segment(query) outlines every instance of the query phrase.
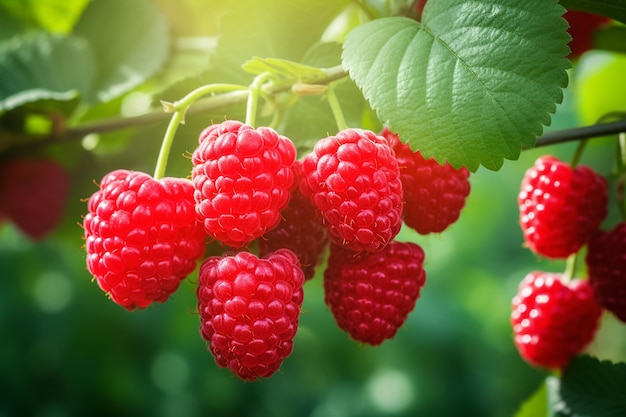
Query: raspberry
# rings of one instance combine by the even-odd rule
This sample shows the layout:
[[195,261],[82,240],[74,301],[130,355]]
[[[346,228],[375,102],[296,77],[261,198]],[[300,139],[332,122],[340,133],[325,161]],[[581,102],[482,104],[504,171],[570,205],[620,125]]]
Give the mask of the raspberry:
[[579,57],[585,52],[593,48],[593,39],[595,31],[601,27],[609,24],[612,20],[604,16],[593,14],[588,12],[573,10],[567,10],[563,17],[569,22],[569,27],[567,31],[572,38],[568,45],[571,51],[569,57],[571,59]]
[[527,275],[520,284],[517,295],[513,298],[511,320],[515,336],[515,344],[522,358],[532,365],[547,368],[561,368],[568,364],[571,358],[580,353],[594,338],[602,311],[595,299],[589,281],[577,279],[565,283],[563,274],[536,271]]
[[[278,226],[259,238],[259,252],[261,256],[282,248],[288,249],[296,254],[304,272],[305,281],[314,277],[316,268],[329,241],[328,235],[314,208],[309,200],[303,196],[299,189],[295,189],[292,193],[288,207],[281,213],[282,219]],[[293,170],[298,173],[297,178],[301,177],[301,163],[297,160]]]
[[70,190],[70,178],[65,169],[52,159],[43,158],[39,159],[13,159],[9,161],[0,168],[0,211],[27,235],[36,240],[41,240],[57,227],[63,215]]
[[196,214],[210,236],[234,248],[240,248],[275,227],[280,219],[280,211],[287,206],[294,180],[292,169],[296,154],[295,146],[289,139],[266,127],[255,129],[238,121],[226,121],[219,124],[211,125],[202,132],[199,138],[199,145],[193,153],[192,158],[193,163],[192,178],[195,189]]
[[426,275],[423,267],[424,253],[421,247],[411,242],[404,243],[392,241],[381,251],[356,253],[336,245],[331,245],[331,250],[324,276],[325,302],[329,307],[339,327],[350,334],[353,339],[372,345],[379,345],[386,339],[392,339],[403,324],[414,307],[426,280]]
[[195,220],[192,183],[188,180],[177,178],[164,178],[157,181],[147,174],[140,172],[118,170],[105,175],[100,184],[100,189],[91,196],[88,202],[88,212],[83,221],[87,255],[87,268],[97,281],[101,289],[107,293],[114,302],[129,310],[146,307],[154,301],[162,302],[175,292],[182,280],[195,269],[197,261],[205,250],[204,241],[206,237],[201,225]]
[[356,251],[379,251],[396,236],[402,225],[403,194],[398,165],[396,158],[386,139],[370,131],[357,129],[347,129],[317,142],[312,152],[303,158],[303,179],[300,184],[301,192],[310,199],[317,208],[327,226],[331,239],[336,243]]
[[552,156],[542,156],[536,160],[535,165],[527,170],[521,184],[521,189],[518,195],[518,202],[520,213],[520,225],[524,234],[525,242],[532,251],[547,258],[565,258],[579,250],[588,240],[591,234],[595,232],[607,214],[608,197],[607,180],[588,167],[580,166],[574,168]]
[[287,249],[280,249],[261,259],[248,252],[240,252],[232,256],[206,258],[200,269],[197,293],[201,324],[200,328],[202,337],[206,340],[218,366],[229,369],[241,379],[251,381],[261,377],[268,377],[278,370],[284,359],[290,355],[293,349],[293,340],[298,327],[299,316],[304,296],[303,290],[304,276],[295,254]]
[[589,280],[594,292],[596,299],[600,305],[612,313],[620,320],[626,323],[626,222],[622,222],[608,232],[600,232],[589,240],[586,258]]
[[423,10],[426,4],[427,0],[418,0],[414,2],[413,7],[413,12],[415,15],[415,19],[419,21],[423,20],[422,19]]
[[442,165],[432,158],[427,160],[423,157],[419,151],[413,152],[408,144],[403,144],[397,135],[386,128],[381,133],[390,143],[395,152],[399,164],[404,197],[404,223],[421,234],[438,233],[443,231],[457,221],[464,206],[466,199],[470,192],[469,171],[464,167],[457,170],[448,163]]

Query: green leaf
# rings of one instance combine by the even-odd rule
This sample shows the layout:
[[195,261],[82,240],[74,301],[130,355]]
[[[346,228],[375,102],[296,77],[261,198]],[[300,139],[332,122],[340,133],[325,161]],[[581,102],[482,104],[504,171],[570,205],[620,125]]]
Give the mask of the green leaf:
[[257,75],[266,72],[271,73],[281,78],[292,80],[297,80],[303,82],[316,79],[324,76],[324,71],[319,68],[310,66],[287,60],[274,58],[266,58],[255,57],[245,62],[241,67],[247,72]]
[[20,21],[12,16],[8,15],[9,14],[0,13],[0,42],[10,38],[14,36],[18,33],[24,30],[26,27],[23,22]]
[[168,56],[170,39],[166,20],[150,0],[94,0],[90,4],[77,24],[74,33],[87,39],[92,46],[97,59],[97,72],[92,90],[84,98],[87,103],[106,102],[140,85],[162,68]]
[[95,64],[93,54],[89,44],[85,40],[72,37],[62,37],[38,31],[21,36],[17,36],[2,44],[0,48],[0,111],[12,109],[25,104],[45,100],[56,100],[61,101],[74,100],[77,96],[90,90],[95,72]]
[[364,9],[362,4],[350,3],[327,27],[321,38],[321,42],[332,42],[343,43],[347,34],[350,30],[372,19]]
[[602,361],[588,355],[584,355],[573,359],[562,375],[560,391],[561,397],[574,416],[587,417],[621,417],[626,415],[626,363],[612,363],[608,361]]
[[163,65],[168,54],[169,36],[164,18],[149,0],[93,0],[74,29],[74,34],[68,36],[52,35],[42,31],[14,37],[2,44],[0,48],[0,111],[43,100],[69,101],[79,96],[84,105],[110,101],[143,83]]
[[522,147],[533,146],[537,137],[550,122],[550,113],[554,113],[568,81],[566,70],[571,64],[564,58],[568,53],[567,23],[561,16],[564,11],[555,1],[537,0],[512,3],[508,0],[431,0],[426,4],[422,23],[403,17],[377,19],[355,28],[346,38],[342,57],[344,65],[382,120],[405,141],[428,157],[432,156],[441,162],[447,160],[455,167],[465,166],[473,172],[481,165],[493,170],[500,169],[504,159],[518,159]]
[[626,0],[561,0],[560,3],[568,9],[572,9],[590,12],[591,13],[603,15],[619,21],[626,24]]
[[542,383],[540,387],[524,402],[514,417],[538,417],[547,416],[548,410],[548,396],[546,390],[546,384]]
[[223,18],[220,23],[220,37],[213,62],[219,66],[239,69],[242,63],[254,56],[284,59],[299,62],[309,47],[321,39],[323,33],[333,19],[349,4],[351,0],[324,0],[303,2],[290,0],[275,0],[264,2],[256,0],[240,0],[232,3],[232,8]]
[[560,387],[561,382],[559,378],[549,375],[534,393],[525,401],[517,412],[514,417],[575,417],[567,407],[560,394]]
[[22,0],[18,1],[12,0],[0,0],[0,7],[5,9],[12,15],[31,26],[55,33],[69,33],[71,29],[83,10],[88,4],[89,0]]

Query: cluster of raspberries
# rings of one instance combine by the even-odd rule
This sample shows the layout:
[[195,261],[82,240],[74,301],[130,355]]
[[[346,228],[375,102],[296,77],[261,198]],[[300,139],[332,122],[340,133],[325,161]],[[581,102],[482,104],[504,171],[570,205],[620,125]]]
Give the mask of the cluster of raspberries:
[[319,141],[311,152],[298,160],[293,141],[266,127],[255,128],[237,121],[227,121],[207,127],[199,136],[199,143],[192,156],[191,179],[169,178],[155,179],[145,173],[120,170],[105,175],[98,190],[90,197],[84,223],[88,268],[100,287],[115,302],[129,310],[165,301],[204,256],[207,240],[222,242],[224,254],[206,258],[200,266],[197,293],[201,333],[220,367],[228,368],[244,381],[272,375],[292,351],[304,295],[303,284],[314,276],[327,250],[329,254],[324,272],[325,299],[339,327],[359,342],[377,345],[394,336],[414,307],[426,280],[423,249],[415,243],[394,241],[403,223],[422,234],[441,232],[457,220],[470,191],[469,172],[422,158],[387,128],[380,134],[358,129],[347,129]]
[[583,253],[588,279],[568,277],[563,273],[536,271],[529,273],[520,283],[518,293],[513,297],[511,319],[517,347],[523,359],[536,366],[552,369],[562,369],[576,355],[583,351],[594,339],[603,309],[612,312],[620,321],[626,321],[626,222],[618,223],[610,232],[600,228],[607,215],[609,198],[608,180],[589,167],[582,165],[574,167],[551,156],[540,156],[525,173],[518,196],[520,223],[526,246],[536,255],[550,259],[564,259]]

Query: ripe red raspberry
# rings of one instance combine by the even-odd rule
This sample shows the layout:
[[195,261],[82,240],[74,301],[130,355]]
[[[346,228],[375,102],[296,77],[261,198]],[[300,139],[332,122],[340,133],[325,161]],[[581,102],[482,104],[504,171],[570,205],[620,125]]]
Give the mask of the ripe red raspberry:
[[379,251],[396,236],[402,225],[403,196],[398,164],[393,151],[386,140],[370,131],[357,129],[346,129],[333,136],[320,140],[315,146],[313,152],[303,158],[303,179],[300,184],[301,190],[314,204],[320,212],[334,242],[356,251]]
[[522,358],[532,365],[547,368],[561,368],[568,364],[571,358],[583,351],[594,338],[602,311],[595,299],[588,281],[577,279],[565,283],[563,274],[536,271],[527,275],[520,284],[517,295],[513,298],[511,320],[515,336],[515,344]]
[[287,206],[291,189],[294,184],[292,168],[296,155],[295,145],[287,138],[266,127],[255,129],[238,121],[226,121],[208,127],[199,136],[199,145],[192,155],[193,166],[192,179],[195,189],[196,214],[210,236],[233,248],[240,248],[275,227],[280,219],[280,211]]
[[11,159],[0,167],[0,211],[27,235],[36,240],[42,239],[52,231],[59,223],[64,213],[70,190],[70,178],[67,172],[56,161],[46,158],[39,159]]
[[426,274],[423,268],[424,253],[421,247],[411,242],[404,243],[392,241],[382,251],[357,253],[336,245],[331,245],[331,250],[324,276],[325,302],[329,307],[339,327],[350,334],[353,339],[372,345],[379,345],[386,339],[391,339],[406,320],[409,314],[414,308],[426,279]]
[[593,47],[594,33],[603,26],[607,26],[612,20],[604,16],[593,14],[588,12],[573,10],[567,10],[563,17],[569,22],[569,27],[567,31],[572,38],[568,45],[571,51],[569,58],[572,59],[578,57]]
[[162,302],[175,292],[182,280],[195,269],[197,261],[204,252],[206,234],[195,218],[192,185],[189,180],[176,178],[153,179],[150,175],[140,172],[118,170],[105,175],[100,184],[100,189],[91,196],[88,202],[88,212],[83,221],[87,255],[87,268],[95,278],[101,289],[107,293],[114,302],[129,310],[146,307],[154,301]]
[[[317,214],[315,209],[309,200],[303,196],[297,187],[292,193],[290,201],[287,208],[281,212],[282,219],[277,227],[268,232],[259,239],[259,252],[262,256],[281,248],[289,249],[297,255],[306,280],[314,277],[316,268],[329,242],[327,231]],[[297,179],[301,178],[301,162],[295,161],[294,170]]]
[[303,290],[304,276],[295,254],[286,249],[280,249],[261,259],[248,252],[240,252],[232,256],[207,258],[201,266],[197,294],[201,324],[200,328],[202,337],[206,340],[218,366],[229,369],[241,379],[251,381],[261,377],[268,377],[278,370],[284,359],[291,354],[304,295]]
[[618,319],[626,323],[626,222],[622,222],[607,232],[600,232],[592,237],[589,242],[586,258],[589,280],[598,303],[603,307],[614,314]]
[[536,160],[535,165],[527,170],[521,184],[521,189],[518,195],[518,202],[520,213],[520,225],[524,234],[525,242],[532,251],[547,258],[566,258],[580,249],[588,240],[591,234],[595,232],[607,214],[608,195],[606,179],[587,166],[578,166],[574,168],[552,156],[542,156]]
[[395,152],[399,165],[404,195],[404,202],[403,219],[405,224],[421,234],[438,233],[443,231],[457,221],[464,206],[466,199],[470,192],[469,171],[464,167],[457,170],[448,163],[442,165],[432,158],[427,160],[423,157],[419,151],[413,152],[408,144],[403,144],[397,135],[386,128],[381,133],[390,143]]

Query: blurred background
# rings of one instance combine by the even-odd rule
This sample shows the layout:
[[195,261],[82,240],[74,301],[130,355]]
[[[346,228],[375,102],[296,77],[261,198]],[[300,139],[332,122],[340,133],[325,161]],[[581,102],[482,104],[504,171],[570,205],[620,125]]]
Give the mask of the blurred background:
[[[197,273],[192,274],[168,302],[130,313],[108,300],[86,270],[81,225],[87,199],[96,189],[94,182],[113,169],[124,168],[152,173],[168,118],[141,119],[142,115],[158,113],[158,100],[176,100],[203,83],[226,82],[250,83],[250,75],[241,70],[242,63],[254,56],[283,58],[325,67],[339,64],[340,42],[347,29],[372,17],[404,13],[412,6],[403,2],[322,1],[311,4],[281,0],[260,2],[138,0],[26,1],[0,0],[0,164],[12,157],[50,156],[70,174],[71,187],[60,223],[44,239],[34,240],[7,219],[0,226],[0,416],[308,416],[312,417],[435,416],[511,416],[548,374],[523,362],[514,348],[509,320],[511,300],[521,279],[532,270],[563,271],[565,262],[541,260],[523,247],[516,199],[523,174],[540,154],[554,154],[569,162],[578,142],[526,150],[517,161],[506,161],[499,172],[480,169],[470,177],[472,191],[459,221],[440,235],[422,236],[404,228],[396,240],[420,243],[426,253],[427,282],[418,303],[397,336],[378,347],[361,346],[339,330],[323,301],[322,264],[316,277],[305,284],[305,299],[294,351],[274,377],[246,384],[216,365],[200,335],[195,295]],[[624,108],[623,55],[592,50],[575,63],[564,99],[546,132],[593,123],[607,112]],[[303,149],[336,128],[331,113],[319,97],[303,98],[288,110],[279,127]],[[190,117],[177,133],[167,175],[187,177],[191,166],[187,155],[194,149],[200,130],[212,122],[243,117],[242,105]],[[626,327],[607,314],[589,352],[603,359],[626,361]],[[350,125],[380,129],[356,88],[347,78],[338,84],[338,94]],[[590,140],[581,162],[612,178],[616,136]],[[60,119],[71,134],[41,144],[35,139],[46,137]],[[122,126],[82,136],[79,128],[112,121]],[[614,203],[604,226],[609,228],[619,220],[619,211]],[[35,98],[17,94],[36,87]],[[259,123],[271,116],[261,113]]]

